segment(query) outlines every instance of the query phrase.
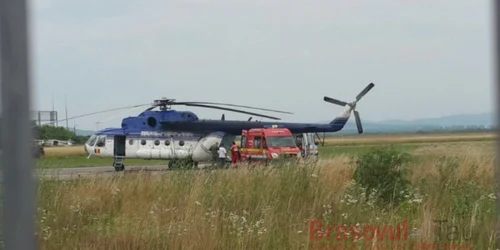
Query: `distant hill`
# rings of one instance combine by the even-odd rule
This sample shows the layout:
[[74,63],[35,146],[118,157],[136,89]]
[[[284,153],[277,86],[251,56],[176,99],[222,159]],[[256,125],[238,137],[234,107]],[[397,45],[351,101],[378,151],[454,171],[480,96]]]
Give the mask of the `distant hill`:
[[427,125],[434,126],[491,126],[495,124],[495,116],[491,113],[482,113],[480,114],[471,114],[453,115],[440,117],[436,118],[432,118],[418,119],[409,121],[399,120],[386,120],[378,122],[378,124],[393,125],[418,125],[423,126]]
[[[495,125],[495,116],[491,113],[482,113],[480,114],[469,114],[453,115],[434,118],[428,118],[412,120],[395,120],[397,119],[385,120],[376,122],[362,119],[363,128],[365,133],[387,133],[410,132],[421,132],[449,130],[467,130],[484,129],[489,128]],[[341,131],[336,134],[346,134],[357,133],[357,129],[355,123],[355,121],[352,116],[342,131]],[[329,121],[323,121],[321,123],[331,122]]]
[[75,134],[78,136],[89,136],[95,133],[95,131],[85,130],[80,130],[76,129]]

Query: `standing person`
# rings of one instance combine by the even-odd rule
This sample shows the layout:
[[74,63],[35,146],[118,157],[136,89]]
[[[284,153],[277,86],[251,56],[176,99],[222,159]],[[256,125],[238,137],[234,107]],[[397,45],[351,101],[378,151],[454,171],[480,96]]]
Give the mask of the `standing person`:
[[224,149],[224,145],[225,144],[221,143],[218,151],[218,155],[220,167],[224,168],[223,167],[225,166],[227,155],[226,156],[227,152],[225,148]]
[[213,144],[210,148],[211,149],[209,149],[212,155],[212,167],[216,165],[217,164],[218,156],[218,144],[217,142]]
[[233,142],[231,148],[231,152],[232,164],[236,164],[239,158],[240,158],[239,155],[239,151],[240,151],[238,147],[235,142]]

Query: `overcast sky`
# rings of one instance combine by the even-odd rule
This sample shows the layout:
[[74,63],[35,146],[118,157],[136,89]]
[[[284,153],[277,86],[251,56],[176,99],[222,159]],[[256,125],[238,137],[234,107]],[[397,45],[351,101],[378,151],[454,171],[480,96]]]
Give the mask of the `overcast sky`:
[[[156,98],[167,97],[185,101],[215,101],[257,106],[292,111],[295,115],[280,115],[285,121],[312,122],[331,119],[342,112],[343,108],[322,101],[324,95],[350,102],[370,81],[376,85],[357,106],[363,120],[412,119],[464,113],[492,112],[494,100],[492,84],[492,46],[490,1],[452,0],[371,1],[293,0],[174,0],[170,1],[150,0],[135,1],[125,0],[34,0],[31,15],[34,93],[35,109],[51,110],[53,96],[60,120],[64,118],[64,96],[67,95],[69,117],[106,109],[151,102]],[[116,116],[98,127],[119,126],[122,117],[140,113],[140,108],[125,113],[115,112],[78,119],[68,124],[81,129],[96,129],[95,123],[108,116]],[[202,118],[220,119],[223,111],[181,107],[195,112]],[[226,119],[247,119],[248,115],[226,112]]]

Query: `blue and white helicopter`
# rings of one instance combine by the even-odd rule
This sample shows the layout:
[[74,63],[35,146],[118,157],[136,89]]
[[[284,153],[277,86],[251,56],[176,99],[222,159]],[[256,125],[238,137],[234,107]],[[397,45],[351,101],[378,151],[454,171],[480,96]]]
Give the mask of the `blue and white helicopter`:
[[[314,141],[313,132],[319,138],[318,133],[333,132],[341,131],[353,111],[359,134],[363,132],[359,114],[355,109],[358,101],[369,91],[373,88],[375,84],[371,83],[357,95],[355,101],[348,103],[324,96],[324,101],[341,106],[347,106],[347,110],[327,124],[309,123],[295,123],[251,121],[252,117],[246,121],[236,120],[225,120],[224,114],[221,120],[211,120],[199,119],[197,115],[189,111],[177,111],[170,108],[175,105],[210,108],[242,113],[275,120],[281,120],[276,117],[229,108],[213,106],[214,105],[221,105],[292,114],[289,112],[230,104],[207,102],[177,102],[171,99],[165,99],[155,100],[153,104],[135,105],[134,107],[151,106],[137,116],[128,117],[123,119],[120,128],[109,128],[99,131],[91,136],[84,146],[86,152],[91,156],[114,158],[114,165],[116,171],[123,171],[125,166],[123,162],[126,158],[160,159],[169,160],[169,168],[174,167],[180,160],[189,161],[195,165],[199,163],[211,161],[212,157],[209,148],[216,143],[224,143],[228,148],[236,137],[241,135],[242,130],[254,128],[279,127],[287,128],[294,134],[308,138],[311,143],[318,145]],[[132,107],[112,109],[114,110],[123,109]],[[159,107],[159,111],[152,110]],[[86,116],[82,115],[70,119]]]

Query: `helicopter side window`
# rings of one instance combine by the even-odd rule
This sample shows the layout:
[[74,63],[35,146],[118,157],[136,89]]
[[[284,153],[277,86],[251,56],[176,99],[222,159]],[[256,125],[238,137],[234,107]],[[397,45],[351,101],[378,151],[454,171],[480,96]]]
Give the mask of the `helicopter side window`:
[[155,146],[158,146],[160,144],[159,140],[155,140],[154,142]]
[[142,146],[146,145],[146,140],[141,140],[141,145],[144,145]]
[[170,141],[169,140],[165,140],[165,143],[163,143],[167,146],[171,145],[170,144]]
[[129,140],[129,145],[133,145],[134,144],[134,140],[132,139]]
[[96,146],[101,147],[105,146],[105,144],[106,136],[102,136],[98,137],[96,144]]
[[185,142],[181,140],[180,142],[179,140],[179,146],[184,146]]

